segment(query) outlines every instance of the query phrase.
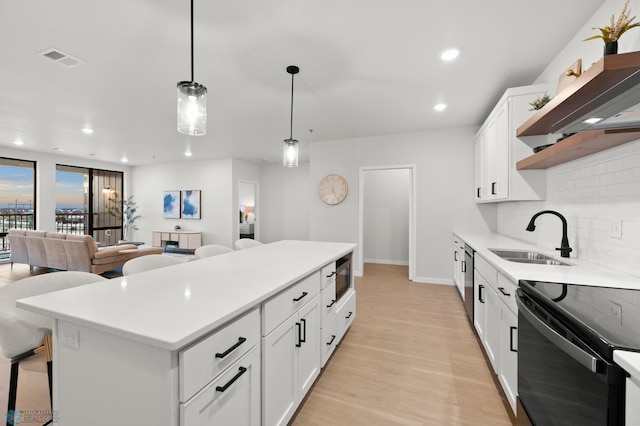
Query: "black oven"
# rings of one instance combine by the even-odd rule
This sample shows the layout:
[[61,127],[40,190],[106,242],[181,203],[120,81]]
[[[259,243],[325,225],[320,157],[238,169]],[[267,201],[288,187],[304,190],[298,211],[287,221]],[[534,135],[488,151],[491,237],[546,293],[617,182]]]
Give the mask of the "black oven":
[[518,317],[518,370],[519,416],[526,416],[533,425],[582,425],[624,425],[625,381],[626,373],[613,362],[613,350],[622,348],[636,350],[639,346],[637,331],[625,329],[620,318],[615,318],[615,311],[602,308],[615,299],[635,290],[615,289],[558,283],[522,281],[517,291]]
[[336,301],[340,300],[340,299],[348,290],[351,286],[352,253],[349,253],[336,261]]

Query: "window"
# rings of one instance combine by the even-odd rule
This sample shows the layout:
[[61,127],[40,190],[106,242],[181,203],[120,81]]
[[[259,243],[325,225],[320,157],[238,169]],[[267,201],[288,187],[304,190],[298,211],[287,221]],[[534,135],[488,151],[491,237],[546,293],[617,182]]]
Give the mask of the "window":
[[10,228],[27,229],[34,229],[35,219],[35,162],[0,157],[0,258],[8,257],[9,249],[7,233]]

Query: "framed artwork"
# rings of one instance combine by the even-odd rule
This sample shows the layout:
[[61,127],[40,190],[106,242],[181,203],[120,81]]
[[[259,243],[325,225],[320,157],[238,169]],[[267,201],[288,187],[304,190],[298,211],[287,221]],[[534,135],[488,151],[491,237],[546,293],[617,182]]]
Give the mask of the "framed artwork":
[[173,191],[164,191],[163,206],[163,217],[169,219],[179,219],[181,211],[181,193],[178,189]]
[[181,215],[183,219],[201,219],[201,190],[183,190],[181,193],[182,200],[181,203]]

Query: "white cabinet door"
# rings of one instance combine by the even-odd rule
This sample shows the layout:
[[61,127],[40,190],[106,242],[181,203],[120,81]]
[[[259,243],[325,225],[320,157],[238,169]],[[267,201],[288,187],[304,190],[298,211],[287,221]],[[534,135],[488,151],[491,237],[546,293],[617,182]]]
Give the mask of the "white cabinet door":
[[497,360],[499,343],[499,334],[498,336],[500,312],[499,301],[497,293],[491,285],[488,285],[485,289],[486,320],[485,329],[485,339],[484,343],[487,354],[495,372],[498,372]]
[[263,367],[263,402],[262,406],[264,425],[285,425],[295,411],[297,404],[297,383],[298,361],[297,350],[299,325],[297,313],[286,319],[282,324],[274,329],[270,334],[263,338]]
[[497,181],[496,166],[497,160],[496,156],[497,146],[497,129],[495,117],[488,122],[482,141],[481,150],[482,148],[482,174],[483,178],[482,185],[484,189],[484,200],[492,200],[496,198],[496,191]]
[[485,188],[483,188],[483,161],[484,159],[482,155],[482,139],[485,133],[481,133],[476,137],[475,144],[475,198],[476,202],[484,201],[484,194]]
[[500,302],[501,308],[500,331],[499,379],[505,393],[514,413],[516,413],[517,383],[517,362],[518,318],[502,301]]
[[493,177],[494,179],[491,183],[492,199],[497,200],[501,200],[508,199],[509,195],[510,146],[509,109],[509,100],[507,99],[502,105],[496,114],[495,121],[495,140],[492,154],[494,162],[493,167],[494,173]]
[[261,390],[260,357],[260,347],[255,347],[188,401],[180,406],[180,425],[185,426],[212,426],[223,425],[256,426],[261,425],[260,394]]
[[485,342],[486,314],[486,293],[488,285],[483,277],[479,274],[477,270],[474,270],[474,326],[481,342]]
[[316,295],[313,299],[288,318],[263,339],[263,408],[264,424],[271,425],[286,425],[319,374],[320,368],[320,311],[319,307],[320,295]]
[[298,402],[301,402],[304,397],[311,387],[318,376],[320,371],[320,338],[320,294],[313,299],[299,311],[299,322],[302,335],[297,350],[299,359],[298,364]]
[[337,345],[336,316],[337,315],[333,315],[329,321],[321,331],[322,339],[320,344],[321,348],[321,366],[324,367],[324,366],[335,349]]
[[340,342],[344,336],[344,335],[354,320],[356,315],[356,294],[355,290],[351,289],[343,296],[337,309],[336,310],[336,344]]

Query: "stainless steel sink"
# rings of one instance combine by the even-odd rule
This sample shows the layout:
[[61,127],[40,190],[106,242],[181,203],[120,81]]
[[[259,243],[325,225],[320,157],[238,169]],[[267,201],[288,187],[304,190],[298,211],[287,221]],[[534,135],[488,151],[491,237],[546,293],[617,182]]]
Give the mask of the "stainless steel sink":
[[533,251],[521,250],[491,249],[488,250],[492,252],[503,259],[508,261],[515,262],[532,264],[553,265],[558,265],[571,266],[570,264],[556,259],[545,254]]

